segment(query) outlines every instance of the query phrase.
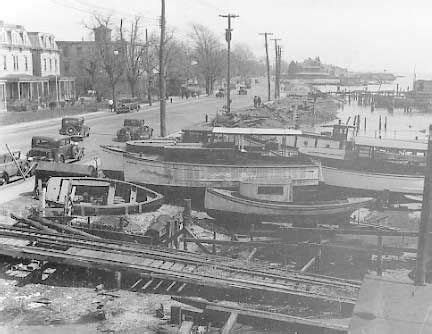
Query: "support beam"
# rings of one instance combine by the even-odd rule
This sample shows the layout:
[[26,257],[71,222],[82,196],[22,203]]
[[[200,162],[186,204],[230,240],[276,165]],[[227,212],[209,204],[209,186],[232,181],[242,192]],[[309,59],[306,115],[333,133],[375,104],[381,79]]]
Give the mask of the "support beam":
[[222,329],[221,330],[221,334],[227,334],[231,333],[233,328],[237,321],[238,315],[238,313],[236,312],[231,312],[229,316]]

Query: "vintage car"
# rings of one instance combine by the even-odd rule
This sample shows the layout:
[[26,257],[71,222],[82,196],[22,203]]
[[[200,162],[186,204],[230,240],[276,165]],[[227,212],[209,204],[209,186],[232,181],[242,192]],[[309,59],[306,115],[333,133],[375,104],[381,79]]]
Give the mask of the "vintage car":
[[64,162],[67,160],[81,160],[84,154],[84,148],[78,146],[77,143],[72,141],[70,137],[59,137],[59,138],[39,136],[33,136],[31,143],[31,150],[27,154],[27,159],[31,161],[34,160],[53,161],[58,162]]
[[11,178],[18,176],[21,176],[20,168],[23,173],[25,174],[29,172],[31,166],[29,161],[23,157],[22,156],[21,151],[17,150],[10,153],[6,152],[0,152],[0,185],[6,184],[10,182]]
[[61,127],[58,134],[62,135],[75,136],[88,137],[90,133],[90,127],[84,124],[84,118],[82,117],[66,117],[62,119],[61,123]]
[[133,98],[126,98],[118,100],[117,104],[116,111],[117,114],[122,113],[128,113],[134,111],[139,111],[140,107],[138,100],[139,99]]
[[238,94],[239,92],[239,95],[247,95],[247,90],[245,86],[240,86],[239,90]]
[[117,131],[117,141],[123,142],[131,140],[150,139],[153,133],[153,129],[147,125],[145,125],[145,120],[141,119],[125,119],[124,122],[123,127]]
[[225,95],[225,90],[226,89],[220,88],[216,94],[216,97],[223,98]]

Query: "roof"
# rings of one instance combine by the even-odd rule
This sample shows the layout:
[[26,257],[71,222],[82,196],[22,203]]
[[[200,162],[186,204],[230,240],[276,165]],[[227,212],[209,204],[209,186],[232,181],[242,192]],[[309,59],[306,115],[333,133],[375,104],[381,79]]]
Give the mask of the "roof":
[[7,75],[2,77],[2,80],[8,82],[33,81],[48,81],[48,78],[45,78],[31,75],[27,74],[9,74]]
[[245,135],[275,135],[279,136],[292,135],[297,135],[302,134],[301,130],[292,129],[276,128],[236,128],[218,127],[214,127],[212,133],[222,134]]
[[423,141],[413,141],[393,139],[382,139],[370,137],[362,137],[358,136],[354,138],[354,142],[356,145],[365,146],[387,148],[405,150],[412,150],[427,151],[427,142]]

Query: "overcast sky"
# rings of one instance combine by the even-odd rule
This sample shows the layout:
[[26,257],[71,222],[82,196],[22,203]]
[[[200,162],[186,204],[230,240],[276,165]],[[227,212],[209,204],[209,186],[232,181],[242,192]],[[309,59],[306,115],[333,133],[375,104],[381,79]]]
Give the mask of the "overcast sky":
[[[412,73],[415,66],[418,73],[432,73],[432,2],[416,0],[268,0],[260,1],[248,0],[166,0],[166,13],[168,25],[175,28],[179,37],[186,36],[191,23],[200,23],[210,27],[223,38],[226,20],[217,15],[229,13],[237,14],[241,17],[232,20],[233,36],[233,45],[237,42],[247,43],[258,56],[264,56],[264,47],[263,36],[259,36],[258,32],[273,32],[275,37],[282,38],[283,58],[287,61],[319,56],[323,62],[339,65],[354,70],[392,71],[402,73]],[[2,0],[0,19],[8,23],[21,24],[29,31],[53,32],[58,40],[78,40],[89,37],[83,23],[89,20],[93,11],[105,14],[114,14],[114,18],[120,22],[120,18],[131,19],[136,15],[143,16],[142,24],[152,30],[158,29],[158,18],[160,14],[160,0],[32,0],[10,1]],[[273,56],[273,43],[269,54]]]

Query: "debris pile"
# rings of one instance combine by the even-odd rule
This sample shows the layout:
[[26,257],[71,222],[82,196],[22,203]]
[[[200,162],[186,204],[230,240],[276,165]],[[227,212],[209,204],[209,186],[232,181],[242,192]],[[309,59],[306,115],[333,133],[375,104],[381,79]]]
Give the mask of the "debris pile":
[[299,128],[305,128],[312,127],[316,124],[327,122],[336,119],[338,101],[326,95],[312,95],[308,97],[291,96],[275,101],[268,102],[258,107],[249,107],[238,111],[229,115],[217,115],[213,122],[213,126],[236,127],[278,128],[294,127]]

